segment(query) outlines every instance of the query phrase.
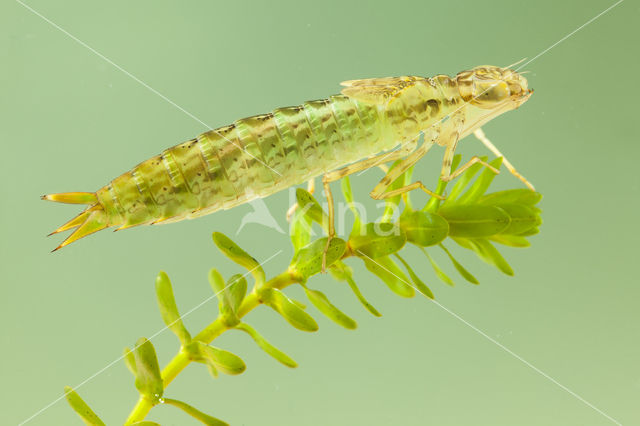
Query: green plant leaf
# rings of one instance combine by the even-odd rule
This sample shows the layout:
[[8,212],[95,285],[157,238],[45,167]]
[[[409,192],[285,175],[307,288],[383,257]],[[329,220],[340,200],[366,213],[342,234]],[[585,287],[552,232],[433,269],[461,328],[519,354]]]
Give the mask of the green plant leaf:
[[293,247],[295,252],[308,245],[311,239],[312,227],[312,223],[308,216],[303,213],[299,207],[294,213],[292,218],[290,234]]
[[162,271],[157,275],[156,282],[156,294],[159,307],[162,318],[165,324],[179,339],[184,346],[186,344],[192,339],[184,324],[180,316],[174,296],[170,279],[164,271]]
[[139,421],[141,422],[137,422],[131,423],[131,426],[161,426],[161,425],[155,422],[151,421]]
[[486,239],[475,239],[453,238],[454,241],[463,247],[471,249],[485,262],[496,267],[501,271],[507,275],[513,276],[514,272],[510,266],[495,247]]
[[441,244],[439,244],[440,247],[447,255],[456,269],[464,279],[473,284],[479,284],[479,281],[469,272],[456,260],[445,246]]
[[[431,197],[425,205],[422,210],[422,211],[434,213],[437,211],[441,204],[441,200],[435,197]],[[439,178],[437,186],[434,192],[439,195],[443,195],[444,191],[447,187],[448,183]],[[461,160],[461,155],[457,153],[454,157],[452,161],[451,170],[456,170]]]
[[538,227],[534,227],[527,231],[518,234],[518,236],[525,237],[531,236],[535,235],[539,233],[539,229]]
[[213,241],[223,254],[236,263],[250,271],[259,286],[265,282],[265,273],[259,262],[242,249],[234,242],[224,234],[217,232],[213,232]]
[[235,328],[244,332],[251,336],[258,346],[268,354],[281,363],[290,368],[295,368],[299,365],[295,361],[283,352],[271,344],[251,326],[245,323],[240,323]]
[[526,189],[512,189],[510,190],[499,191],[484,195],[478,200],[478,204],[489,205],[514,204],[522,204],[530,206],[536,205],[542,198],[542,194]]
[[[350,185],[350,181],[349,176],[345,176],[341,181],[341,187],[343,195],[345,202],[351,206],[354,202],[352,190]],[[358,212],[357,210],[353,210],[354,215],[358,216]]]
[[407,210],[400,216],[399,225],[406,235],[407,241],[420,246],[429,246],[437,244],[446,238],[449,232],[449,223],[441,216],[433,213],[422,211],[412,211]]
[[437,277],[443,282],[448,285],[453,286],[455,285],[453,281],[451,279],[439,266],[428,252],[423,248],[421,248],[421,249],[425,255],[429,260],[431,265],[435,272]]
[[[316,240],[310,244],[296,252],[289,267],[290,271],[305,280],[321,271],[322,267],[322,259],[327,241],[327,237]],[[335,237],[331,239],[327,252],[326,259],[326,266],[328,267],[336,261],[340,259],[344,253],[346,246],[345,240]]]
[[353,329],[357,328],[357,322],[345,314],[332,304],[328,299],[325,294],[319,291],[310,289],[305,286],[304,288],[307,296],[311,303],[322,313],[328,318],[337,324],[347,329]]
[[326,230],[328,222],[328,217],[315,198],[315,197],[303,188],[296,188],[296,195],[298,207],[308,218],[322,226]]
[[377,317],[382,316],[380,312],[367,301],[360,291],[353,279],[353,273],[351,269],[341,261],[337,261],[330,267],[330,272],[335,279],[339,281],[345,281],[356,296],[360,303],[372,314]]
[[136,343],[134,350],[136,369],[136,376],[135,385],[140,393],[148,398],[152,401],[156,402],[163,396],[163,383],[155,350],[151,342],[142,336]]
[[405,260],[399,255],[395,253],[395,255],[400,261],[403,265],[409,274],[413,282],[416,289],[425,296],[431,299],[435,299],[434,295],[428,286],[417,276],[413,270]]
[[123,357],[125,364],[127,368],[134,376],[134,378],[137,374],[137,370],[135,358],[133,351],[127,347],[125,347],[123,353]]
[[[441,207],[444,207],[456,203],[457,199],[480,169],[484,167],[482,164],[476,163],[470,167],[460,176],[455,184],[452,189],[451,192],[443,203]],[[487,156],[482,156],[481,159],[486,162],[488,158]]]
[[211,346],[199,341],[192,341],[185,349],[189,355],[189,358],[194,361],[203,363],[210,365],[228,375],[235,375],[240,374],[245,371],[246,366],[243,360],[236,355],[228,351]]
[[[404,178],[403,186],[411,185],[412,181],[412,177],[414,169],[414,166],[409,167],[403,174]],[[411,195],[412,191],[408,191],[404,193],[403,192],[402,197],[405,203],[407,210],[413,211],[414,209],[411,199]]]
[[286,321],[299,330],[312,332],[318,330],[318,326],[315,320],[308,314],[288,298],[284,293],[279,290],[271,288],[265,288],[259,291],[260,300],[265,304],[273,309],[281,315]]
[[211,377],[215,379],[216,377],[217,379],[219,375],[218,371],[213,364],[205,362],[200,362],[203,363],[204,363]]
[[71,387],[65,385],[64,389],[65,397],[67,401],[71,407],[81,418],[86,425],[93,426],[105,426],[105,424],[85,402]]
[[219,311],[227,326],[232,327],[236,325],[239,321],[237,314],[238,309],[246,294],[247,286],[247,282],[243,275],[237,274],[232,276],[226,284],[221,274],[213,267],[209,273],[208,279],[213,291],[219,302]]
[[[476,181],[474,183],[467,191],[456,200],[456,204],[474,204],[486,191],[495,177],[498,176],[490,169],[483,166],[483,171]],[[502,163],[502,157],[498,157],[490,162],[490,165],[499,170]]]
[[357,256],[367,256],[375,259],[379,257],[387,256],[400,250],[406,242],[407,238],[405,234],[397,225],[383,222],[381,223],[367,223],[364,228],[364,232],[360,235],[351,235],[348,244],[352,252]]
[[345,201],[354,215],[354,223],[352,229],[352,234],[359,234],[361,226],[361,220],[359,212],[353,200],[352,190],[351,189],[349,177],[345,176],[341,181],[341,186],[343,194]]
[[[392,220],[394,212],[398,211],[398,207],[402,198],[400,194],[395,196],[386,198],[384,199],[385,207],[381,221],[382,222],[387,222]],[[405,186],[405,182],[406,178],[406,172],[402,174],[391,183],[385,192],[390,192]],[[390,173],[402,160],[398,160],[393,163],[389,169]]]
[[227,426],[229,425],[225,422],[216,418],[206,414],[200,411],[188,404],[184,402],[177,400],[168,398],[164,398],[163,401],[166,404],[172,405],[182,410],[186,413],[198,420],[204,424],[210,426]]
[[516,235],[503,234],[499,234],[488,238],[491,240],[498,243],[504,245],[512,247],[521,248],[525,248],[531,245],[529,241],[524,237]]
[[510,222],[508,227],[500,232],[503,234],[519,235],[533,228],[537,227],[541,224],[541,220],[537,213],[529,206],[521,204],[502,204],[495,206],[505,211],[510,217]]
[[243,373],[247,366],[241,358],[231,352],[205,344],[202,349],[206,357],[211,360],[212,364],[219,370],[228,375],[235,375]]
[[222,310],[223,305],[227,304],[225,300],[226,295],[225,294],[226,284],[224,279],[216,268],[212,268],[209,272],[208,279],[215,296],[219,297],[219,301],[220,309]]
[[302,302],[293,298],[290,297],[289,299],[297,306],[304,310],[306,309],[306,305]]
[[442,208],[437,212],[444,217],[449,224],[449,236],[453,237],[476,238],[486,237],[500,233],[506,229],[510,223],[510,216],[503,210],[494,206],[470,205],[460,205],[457,204]]
[[246,294],[247,288],[247,282],[243,275],[237,274],[231,277],[228,282],[225,292],[227,296],[228,302],[230,308],[236,314]]
[[388,257],[382,257],[374,259],[364,257],[363,260],[367,269],[378,277],[395,293],[402,297],[414,297],[414,290],[409,284],[409,280],[394,261]]
[[247,287],[247,282],[243,275],[237,274],[230,277],[223,293],[224,297],[221,301],[221,310],[225,319],[226,326],[233,327],[240,321],[237,315],[238,309],[246,293]]
[[229,320],[232,324],[237,318],[227,291],[227,284],[222,276],[216,268],[212,268],[209,272],[208,279],[214,294],[219,300],[218,305],[219,313],[224,319],[226,324]]

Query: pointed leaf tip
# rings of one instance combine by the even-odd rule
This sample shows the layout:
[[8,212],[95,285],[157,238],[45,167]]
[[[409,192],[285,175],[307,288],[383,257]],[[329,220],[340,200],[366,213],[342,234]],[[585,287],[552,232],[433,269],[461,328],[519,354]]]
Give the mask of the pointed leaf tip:
[[373,315],[380,318],[382,315],[363,295],[353,279],[353,273],[350,267],[349,267],[341,261],[337,261],[330,267],[330,272],[335,279],[339,281],[345,281],[356,296],[360,303]]
[[134,376],[134,378],[137,374],[137,370],[135,356],[133,352],[130,348],[126,347],[125,347],[123,351],[123,357],[125,364],[127,368]]
[[282,291],[271,288],[265,288],[259,292],[259,297],[262,302],[276,311],[290,324],[299,330],[311,332],[318,330],[318,326],[315,320],[286,296]]
[[413,297],[415,293],[413,287],[409,284],[409,280],[394,261],[387,256],[374,259],[363,257],[362,259],[364,262],[367,269],[382,280],[392,291],[402,297]]
[[[468,190],[456,200],[456,203],[465,204],[469,204],[476,203],[480,197],[484,194],[494,179],[497,175],[494,171],[482,165],[483,166],[483,170],[481,174],[478,178]],[[498,170],[499,170],[503,160],[502,156],[490,161],[489,165]]]
[[409,265],[399,254],[394,255],[399,259],[409,274],[412,281],[416,289],[425,296],[431,299],[435,299],[434,295],[430,289],[417,275]]
[[494,266],[507,275],[512,276],[514,275],[513,270],[508,263],[494,246],[486,239],[479,238],[475,239],[459,238],[453,237],[452,239],[461,246],[473,251],[484,261],[489,264]]
[[79,415],[86,425],[93,426],[105,426],[105,424],[76,392],[69,386],[65,386],[64,389],[65,397],[67,401],[73,410]]
[[519,235],[539,226],[541,223],[541,219],[538,213],[534,210],[535,207],[519,204],[512,203],[510,204],[504,204],[496,205],[495,207],[499,208],[506,212],[511,218],[509,225],[499,233],[504,234]]
[[451,261],[455,268],[464,279],[473,284],[478,285],[479,281],[465,268],[458,262],[444,245],[439,244],[440,248],[445,252]]
[[479,247],[479,252],[484,260],[493,265],[497,267],[499,270],[507,275],[512,276],[514,275],[514,271],[508,263],[500,253],[488,240],[484,239],[478,239],[473,241],[476,246]]
[[228,351],[211,346],[199,341],[193,341],[185,348],[191,360],[205,364],[213,368],[212,375],[217,375],[216,369],[228,375],[235,375],[243,373],[246,369],[246,365],[242,359],[236,355]]
[[165,324],[179,339],[182,344],[186,344],[192,339],[184,324],[178,310],[170,280],[167,274],[163,271],[161,271],[156,278],[156,294],[159,307],[162,318]]
[[214,232],[212,236],[215,244],[223,254],[236,263],[250,271],[257,283],[263,284],[266,278],[264,270],[257,260],[251,256],[227,236],[219,232]]
[[357,329],[357,322],[342,312],[329,301],[325,294],[319,291],[310,289],[305,287],[305,291],[308,298],[315,307],[328,318],[337,324],[347,329]]
[[531,244],[525,237],[517,235],[499,234],[489,238],[490,240],[506,246],[521,248],[529,247]]
[[[477,163],[470,167],[460,176],[455,184],[452,189],[450,193],[442,204],[442,208],[443,207],[456,203],[458,198],[462,193],[469,183],[473,178],[480,170],[484,165]],[[483,155],[481,158],[483,161],[487,161],[488,157]]]
[[295,368],[299,365],[295,361],[283,352],[271,344],[259,333],[252,327],[245,323],[241,323],[236,326],[236,329],[243,331],[249,335],[263,351],[284,365],[291,368]]
[[219,295],[223,293],[226,287],[225,280],[216,268],[211,268],[208,275],[208,279],[211,287],[215,295]]
[[431,265],[435,272],[437,277],[444,283],[453,287],[455,284],[451,279],[439,266],[433,258],[427,251],[425,248],[421,248],[423,252],[429,260]]
[[174,406],[182,410],[189,415],[193,417],[204,424],[210,426],[229,426],[226,422],[222,421],[203,412],[184,402],[177,400],[168,398],[164,398],[163,403]]

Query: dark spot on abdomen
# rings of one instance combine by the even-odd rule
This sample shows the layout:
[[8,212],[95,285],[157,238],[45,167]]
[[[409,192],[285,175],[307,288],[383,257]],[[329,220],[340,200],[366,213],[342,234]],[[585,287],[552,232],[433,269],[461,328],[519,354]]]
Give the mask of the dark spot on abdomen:
[[431,116],[435,116],[439,111],[440,107],[440,101],[435,99],[429,99],[426,103],[428,109]]

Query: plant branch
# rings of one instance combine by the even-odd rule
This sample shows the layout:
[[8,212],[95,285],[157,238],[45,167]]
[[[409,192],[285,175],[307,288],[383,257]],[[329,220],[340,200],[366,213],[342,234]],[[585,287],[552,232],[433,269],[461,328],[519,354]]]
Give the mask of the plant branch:
[[[354,206],[348,177],[342,180],[344,198],[354,215],[354,224],[347,241],[337,237],[312,239],[312,228],[314,221],[326,231],[325,222],[327,215],[310,193],[301,189],[296,192],[298,207],[294,215],[290,232],[294,254],[286,270],[267,281],[261,264],[228,237],[218,232],[213,232],[213,241],[225,256],[248,271],[244,274],[235,274],[227,280],[214,268],[209,271],[209,282],[219,302],[217,318],[192,338],[180,316],[168,275],[161,271],[156,278],[156,292],[162,320],[181,342],[179,352],[160,370],[155,349],[149,340],[140,337],[133,350],[125,349],[125,363],[134,376],[140,397],[126,421],[126,425],[156,424],[144,420],[155,405],[166,403],[181,410],[205,424],[217,426],[229,426],[225,422],[202,412],[185,402],[164,397],[166,388],[193,361],[205,364],[214,377],[220,371],[226,374],[241,374],[246,368],[244,361],[234,353],[208,345],[229,329],[237,329],[249,334],[260,348],[285,366],[296,367],[296,362],[261,336],[259,332],[240,320],[259,305],[264,304],[277,312],[292,326],[303,331],[317,331],[318,323],[306,312],[303,303],[289,298],[282,290],[294,283],[302,285],[308,300],[325,316],[346,329],[356,329],[357,322],[338,309],[323,292],[308,286],[308,279],[320,273],[326,263],[333,278],[348,285],[365,309],[375,316],[382,316],[364,296],[354,281],[353,269],[342,260],[351,257],[360,259],[368,271],[378,277],[393,292],[402,297],[413,297],[417,291],[433,299],[433,293],[399,252],[410,244],[422,251],[439,279],[450,286],[454,282],[426,249],[438,249],[444,252],[459,275],[471,284],[478,284],[478,280],[456,260],[442,242],[448,238],[463,248],[475,252],[478,258],[508,275],[514,272],[493,243],[514,247],[528,247],[528,238],[539,232],[541,210],[536,207],[542,196],[527,189],[515,189],[485,194],[495,176],[492,170],[481,170],[481,164],[469,168],[454,184],[444,202],[433,196],[421,209],[414,209],[408,196],[385,199],[385,211],[393,212],[403,199],[405,207],[395,221],[389,214],[379,222],[365,223]],[[86,424],[104,424],[74,390],[65,388],[68,402]],[[443,195],[448,183],[439,180],[435,193]],[[410,182],[410,169],[392,185]],[[247,294],[247,274],[253,275],[255,283],[252,290]],[[497,158],[490,162],[492,167],[499,169],[503,159]],[[460,162],[460,156],[455,156],[454,166]]]
[[[187,353],[182,346],[180,350],[174,357],[164,368],[161,373],[164,389],[176,378],[178,374],[192,362]],[[220,316],[211,323],[193,338],[194,341],[198,341],[209,344],[229,329],[223,318]],[[129,425],[144,420],[155,404],[153,401],[143,395],[141,395],[137,403],[127,418],[125,425]],[[267,281],[264,287],[269,288],[282,289],[292,284],[299,282],[299,279],[287,271],[286,271]],[[254,287],[253,291],[245,297],[237,313],[238,318],[242,318],[256,307],[261,304]]]

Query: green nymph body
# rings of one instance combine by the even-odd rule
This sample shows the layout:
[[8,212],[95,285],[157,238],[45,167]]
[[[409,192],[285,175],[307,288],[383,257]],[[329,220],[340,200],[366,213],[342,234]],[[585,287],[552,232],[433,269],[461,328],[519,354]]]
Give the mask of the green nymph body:
[[78,227],[58,248],[100,229],[116,226],[120,229],[143,224],[167,223],[200,216],[238,205],[258,197],[264,197],[289,187],[414,140],[426,129],[437,135],[449,115],[474,116],[474,110],[485,111],[467,102],[458,77],[437,76],[432,78],[403,77],[345,82],[344,94],[332,96],[324,100],[306,102],[299,106],[279,108],[270,113],[241,119],[228,126],[206,132],[193,139],[175,146],[137,165],[94,193],[68,193],[47,195],[42,198],[54,201],[89,204],[86,210],[56,231],[62,231]]

